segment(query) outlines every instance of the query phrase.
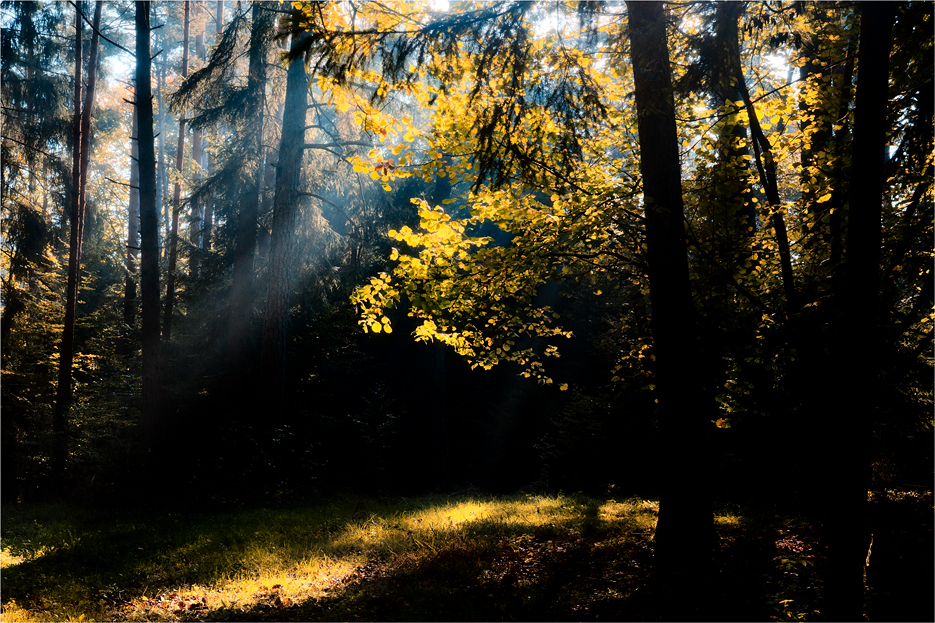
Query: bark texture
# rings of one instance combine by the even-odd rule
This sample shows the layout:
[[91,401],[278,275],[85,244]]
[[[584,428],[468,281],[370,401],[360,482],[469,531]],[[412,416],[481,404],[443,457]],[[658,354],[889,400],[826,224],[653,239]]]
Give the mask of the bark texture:
[[660,462],[663,478],[656,538],[656,570],[683,594],[669,615],[679,618],[690,615],[698,602],[693,595],[701,588],[706,562],[710,560],[714,520],[706,490],[703,448],[708,425],[695,377],[696,328],[690,288],[676,121],[666,37],[664,4],[653,2],[628,2],[631,56],[633,65],[647,238],[655,367],[653,371],[664,433],[664,455]]
[[74,333],[77,310],[85,216],[85,189],[90,147],[90,118],[93,107],[99,39],[98,33],[103,4],[100,0],[96,3],[88,67],[88,83],[83,112],[81,108],[81,21],[80,9],[76,8],[75,126],[74,130],[72,207],[68,272],[65,307],[55,407],[53,418],[53,432],[56,438],[52,457],[53,471],[59,478],[63,478],[67,456],[67,415],[73,398],[72,371],[74,356]]
[[864,569],[870,537],[867,524],[867,495],[871,476],[870,434],[875,406],[879,400],[877,371],[882,350],[879,313],[882,234],[882,205],[884,201],[889,64],[894,14],[893,3],[866,2],[861,4],[860,38],[857,63],[854,136],[845,256],[844,286],[840,295],[839,322],[832,373],[841,381],[830,386],[837,389],[827,400],[829,408],[825,413],[828,456],[827,466],[825,539],[828,547],[829,569],[824,613],[832,620],[861,620],[863,616]]
[[137,289],[139,250],[139,204],[140,200],[139,189],[139,148],[138,144],[139,126],[138,114],[134,106],[131,142],[130,182],[127,229],[126,270],[124,305],[124,322],[131,326],[135,324],[137,312]]
[[[171,229],[168,242],[169,249],[168,256],[167,281],[165,309],[165,317],[163,327],[163,338],[168,341],[171,337],[175,297],[175,277],[178,254],[178,237],[181,206],[181,179],[183,172],[185,133],[185,119],[181,116],[185,113],[180,112],[177,150],[176,155],[176,169],[178,177],[174,186]],[[188,77],[189,54],[188,48],[190,25],[190,0],[185,0],[184,13],[183,57],[181,71],[183,80]]]
[[160,405],[160,385],[159,275],[159,219],[156,202],[156,168],[153,126],[153,102],[151,82],[150,21],[150,2],[137,2],[135,8],[137,73],[136,78],[137,89],[136,102],[139,127],[138,138],[140,181],[141,283],[142,314],[143,384],[142,426],[144,447],[148,453],[158,440]]
[[[285,385],[290,286],[290,265],[293,253],[295,228],[301,189],[301,172],[304,149],[308,86],[304,62],[300,57],[291,63],[288,70],[282,132],[280,144],[271,240],[266,314],[264,326],[262,360],[266,386],[271,393],[271,403],[278,405],[282,403]],[[296,33],[293,32],[293,46]]]

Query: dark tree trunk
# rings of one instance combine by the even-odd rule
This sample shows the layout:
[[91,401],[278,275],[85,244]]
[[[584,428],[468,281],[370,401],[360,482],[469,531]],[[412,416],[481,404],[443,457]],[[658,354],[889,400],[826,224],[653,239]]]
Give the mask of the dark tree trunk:
[[682,593],[670,614],[687,617],[698,604],[695,594],[701,589],[705,568],[711,556],[713,517],[707,490],[704,449],[710,415],[701,402],[695,366],[696,332],[690,287],[677,134],[663,3],[628,2],[631,56],[633,65],[647,238],[655,366],[653,371],[664,434],[664,455],[659,463],[663,478],[656,538],[656,568],[673,588]]
[[66,305],[58,375],[55,409],[53,415],[53,431],[55,438],[52,460],[53,473],[60,476],[63,472],[67,454],[67,442],[65,437],[67,422],[67,413],[71,400],[71,370],[73,359],[73,344],[78,268],[80,206],[79,201],[80,173],[81,118],[82,20],[79,8],[76,4],[75,15],[75,29],[76,33],[75,46],[73,143],[73,164],[72,169],[68,280],[66,286]]
[[139,256],[139,204],[140,200],[139,189],[139,148],[138,144],[139,122],[136,107],[134,107],[131,143],[130,182],[127,232],[126,273],[124,304],[124,322],[131,326],[135,324],[138,303],[137,298],[138,260]]
[[[272,403],[278,406],[282,404],[285,389],[286,355],[290,285],[289,269],[293,251],[295,227],[300,199],[308,88],[304,62],[300,57],[291,63],[288,70],[282,132],[279,150],[271,241],[266,311],[264,327],[262,361],[265,385],[271,393]],[[297,35],[293,30],[293,45]]]
[[[271,213],[273,209],[278,154],[272,143],[266,151],[266,158],[260,210],[260,215],[264,216]],[[265,228],[258,228],[258,256],[266,258],[268,263],[269,254],[270,236]],[[280,100],[275,117],[276,124],[281,131],[284,107],[284,100]]]
[[[197,278],[200,273],[200,256],[198,250],[201,246],[203,219],[203,209],[201,203],[194,197],[191,202],[191,212],[189,238],[192,248],[189,260],[189,273],[191,277]],[[205,166],[203,137],[202,130],[194,128],[192,139],[192,156],[195,166],[193,174],[193,185],[197,185],[202,175],[202,170]],[[196,36],[196,57],[201,63],[205,61],[204,31]]]
[[254,120],[249,126],[247,139],[249,146],[246,153],[259,155],[254,165],[251,182],[241,194],[237,224],[233,280],[231,298],[231,322],[229,330],[230,343],[235,353],[243,353],[244,346],[250,341],[247,337],[249,321],[253,310],[255,295],[255,278],[254,267],[257,239],[257,222],[259,211],[259,199],[263,178],[263,163],[262,152],[264,125],[265,93],[267,80],[266,57],[270,32],[275,23],[270,12],[265,10],[261,3],[254,3],[253,7],[248,72],[248,91],[250,95],[250,116]]
[[158,440],[160,407],[160,373],[159,286],[159,219],[156,202],[156,169],[153,124],[153,103],[151,82],[150,19],[150,2],[136,2],[136,104],[139,128],[138,137],[140,184],[141,284],[142,311],[143,383],[142,427],[144,447],[148,453]]
[[828,451],[824,492],[827,505],[824,524],[829,563],[824,614],[831,620],[860,620],[863,616],[864,567],[869,539],[867,520],[867,493],[870,483],[870,432],[878,396],[878,371],[881,349],[879,301],[882,236],[882,207],[885,184],[885,159],[888,95],[889,62],[894,16],[893,4],[883,2],[865,2],[861,4],[860,37],[857,65],[858,75],[855,100],[855,118],[843,289],[839,294],[839,328],[833,348],[837,358],[833,368],[839,376],[834,395],[827,398],[831,408],[823,416],[831,419],[824,426]]
[[96,77],[96,67],[99,38],[98,33],[103,3],[99,0],[96,4],[88,68],[88,83],[83,114],[81,110],[80,82],[81,78],[81,20],[80,9],[76,8],[75,118],[73,162],[72,215],[65,311],[55,408],[53,419],[53,431],[56,436],[52,460],[54,475],[63,479],[67,454],[67,415],[72,399],[72,370],[74,354],[74,330],[77,311],[77,301],[80,284],[80,271],[85,213],[85,189],[90,147],[90,117],[92,112]]
[[[163,337],[167,342],[171,337],[172,323],[175,298],[175,276],[178,253],[178,237],[181,206],[181,178],[183,173],[185,130],[185,119],[181,116],[185,113],[180,111],[178,135],[178,144],[176,158],[176,169],[178,178],[174,186],[171,229],[168,241],[169,250],[168,254],[167,283],[165,307],[165,316],[163,328]],[[188,76],[189,53],[188,48],[190,24],[190,0],[185,0],[184,11],[183,57],[181,72],[183,80]]]
[[[846,196],[844,178],[844,155],[850,142],[850,128],[848,122],[842,122],[844,126],[834,132],[834,161],[832,179],[836,181],[828,207],[830,213],[829,218],[828,236],[829,242],[829,258],[833,268],[841,263],[843,254],[842,224],[841,220]],[[854,60],[852,54],[845,64],[845,71],[841,80],[841,93],[836,118],[841,121],[847,118],[853,92],[851,85],[853,76]]]

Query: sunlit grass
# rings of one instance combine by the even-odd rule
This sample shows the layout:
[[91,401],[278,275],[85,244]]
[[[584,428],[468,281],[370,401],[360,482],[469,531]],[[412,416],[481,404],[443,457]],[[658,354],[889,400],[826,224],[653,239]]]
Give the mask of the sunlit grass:
[[26,559],[22,556],[14,556],[7,548],[3,548],[0,552],[0,569],[3,569],[17,565],[21,563]]
[[366,500],[349,500],[300,509],[238,511],[211,515],[111,516],[75,515],[63,509],[35,509],[40,519],[33,519],[28,509],[15,509],[3,530],[3,621],[95,620],[153,620],[164,621],[223,616],[236,619],[238,612],[264,607],[285,608],[339,593],[349,578],[366,563],[411,570],[444,552],[465,551],[524,535],[548,536],[600,530],[624,533],[652,531],[655,520],[655,503],[638,500],[603,502],[582,496],[526,496],[492,499],[451,499],[441,495],[381,504]]

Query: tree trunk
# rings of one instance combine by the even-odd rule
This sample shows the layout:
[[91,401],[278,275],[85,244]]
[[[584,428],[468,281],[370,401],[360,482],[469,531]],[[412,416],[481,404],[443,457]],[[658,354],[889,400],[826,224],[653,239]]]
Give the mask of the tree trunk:
[[156,202],[156,169],[153,124],[153,113],[150,38],[150,2],[136,2],[136,106],[139,126],[138,130],[141,256],[142,342],[143,353],[142,426],[144,448],[149,452],[158,439],[160,406],[160,381],[159,282],[159,219]]
[[[206,253],[210,251],[212,247],[211,239],[213,228],[214,207],[212,202],[208,202],[204,207],[203,224],[201,240],[201,250]],[[218,0],[216,14],[216,35],[215,42],[220,41],[223,29],[224,0]],[[206,167],[210,175],[213,170],[213,162],[210,155],[206,153]],[[219,135],[220,130],[217,126],[214,133],[215,137]]]
[[[269,265],[267,299],[262,357],[264,385],[271,393],[271,403],[279,407],[284,399],[290,286],[289,269],[293,251],[295,227],[299,205],[306,119],[308,86],[304,62],[300,57],[291,63],[288,70],[283,122],[279,151]],[[297,34],[293,29],[293,46]]]
[[[165,304],[165,317],[163,327],[163,338],[167,341],[171,338],[171,334],[175,295],[175,276],[178,253],[178,236],[181,207],[181,178],[183,174],[184,152],[185,120],[181,111],[179,116],[178,143],[176,158],[176,169],[178,177],[174,186],[171,229],[168,242],[169,247],[168,258],[166,299]],[[183,56],[181,72],[183,80],[188,77],[188,70],[189,56],[188,47],[190,24],[190,0],[185,0],[184,12]]]
[[159,111],[158,130],[158,160],[156,197],[157,214],[161,215],[164,230],[168,231],[169,219],[165,199],[168,193],[168,183],[166,167],[165,148],[166,118],[166,105],[164,99],[164,92],[166,81],[164,60],[158,73],[156,97]]
[[828,546],[829,567],[824,614],[831,620],[860,620],[863,616],[863,574],[869,540],[867,521],[867,493],[870,483],[870,434],[879,383],[877,377],[881,348],[879,301],[882,236],[882,204],[884,200],[889,63],[894,15],[893,5],[882,2],[861,3],[860,39],[857,63],[858,77],[855,100],[855,116],[843,290],[840,294],[840,331],[833,347],[838,359],[834,366],[840,381],[831,386],[840,389],[827,399],[835,405],[827,414],[841,414],[826,423],[825,430],[828,452],[827,462],[825,539]]
[[[87,234],[85,225],[89,222],[87,211],[86,191],[88,170],[90,155],[90,124],[96,85],[97,69],[97,60],[99,48],[99,31],[102,8],[102,1],[98,0],[95,6],[95,14],[93,20],[93,29],[87,74],[87,87],[85,95],[85,106],[82,114],[81,153],[81,178],[79,191],[80,195],[79,199],[83,216],[79,224],[81,229],[81,246],[87,241]],[[79,246],[79,265],[81,248]]]
[[[829,226],[828,230],[829,246],[829,257],[832,267],[836,267],[841,262],[843,254],[841,218],[844,210],[845,196],[843,178],[845,169],[844,164],[844,156],[850,137],[850,127],[846,121],[842,121],[842,127],[834,132],[834,162],[832,176],[832,180],[840,180],[834,187],[828,207],[829,213]],[[851,85],[853,76],[854,64],[853,55],[849,55],[841,82],[841,91],[836,118],[841,121],[847,118],[853,91]],[[853,49],[857,43],[852,43],[848,50]]]
[[248,86],[250,113],[249,118],[255,119],[248,128],[248,153],[259,155],[252,173],[252,179],[240,197],[235,246],[234,268],[231,298],[231,323],[229,329],[230,344],[235,351],[243,352],[255,298],[254,265],[257,237],[257,221],[259,210],[259,198],[263,177],[263,164],[262,151],[264,126],[265,92],[267,80],[266,57],[270,32],[274,25],[271,12],[263,10],[262,3],[253,4],[248,73]]
[[[266,158],[260,212],[264,216],[271,213],[273,209],[278,154],[275,148],[271,145],[266,151]],[[269,254],[270,236],[265,228],[259,228],[258,233],[258,256],[266,258],[268,264]],[[280,100],[275,117],[276,124],[281,132],[284,107],[284,100]]]
[[68,275],[66,290],[66,305],[59,366],[55,410],[53,414],[53,432],[55,437],[52,460],[53,473],[59,478],[63,475],[67,453],[67,442],[65,437],[67,422],[67,413],[71,400],[71,370],[73,359],[73,343],[78,270],[80,231],[79,224],[80,212],[79,193],[80,181],[81,109],[82,29],[83,25],[79,6],[75,7],[75,47],[73,145],[73,154]]
[[[193,198],[191,205],[191,212],[189,238],[192,248],[189,263],[189,273],[191,277],[196,278],[200,275],[200,256],[198,251],[201,246],[203,220],[202,215],[203,210],[199,201]],[[195,165],[193,173],[193,185],[197,186],[202,176],[202,170],[205,166],[204,157],[204,150],[202,130],[194,128],[192,139],[192,158]],[[201,31],[196,38],[196,57],[203,65],[205,58],[205,47],[204,43],[205,33]]]
[[[791,252],[778,187],[778,181],[775,160],[771,146],[762,129],[742,72],[742,65],[738,59],[732,63],[736,73],[735,78],[748,115],[751,133],[753,138],[754,160],[760,180],[768,202],[780,260],[781,273],[787,308],[794,310],[799,305],[795,286],[791,260]],[[739,57],[739,44],[736,51]]]
[[90,148],[90,117],[92,113],[95,88],[99,37],[97,33],[99,29],[103,2],[98,0],[95,9],[88,70],[88,82],[83,113],[80,109],[81,20],[80,10],[76,8],[76,63],[75,78],[76,82],[75,105],[76,122],[75,137],[77,147],[72,156],[77,156],[77,170],[73,163],[73,217],[71,228],[66,303],[60,358],[57,393],[53,424],[56,440],[53,461],[53,469],[57,477],[63,478],[67,454],[67,415],[72,399],[72,369],[74,354],[74,329],[77,312],[77,301],[80,284],[80,270],[85,214],[85,190]]
[[657,570],[680,596],[670,614],[689,617],[698,605],[707,563],[711,557],[713,517],[706,484],[705,458],[703,452],[710,414],[701,402],[695,366],[696,354],[695,313],[692,307],[684,223],[678,141],[666,37],[665,15],[662,2],[627,2],[630,28],[630,47],[633,66],[646,225],[655,366],[653,370],[664,436],[664,455],[660,464],[663,475],[655,555]]
[[139,189],[139,148],[138,144],[139,128],[137,109],[134,105],[131,144],[130,181],[127,232],[126,276],[124,304],[124,322],[131,326],[135,324],[137,312],[137,270],[139,255],[139,204],[140,200]]

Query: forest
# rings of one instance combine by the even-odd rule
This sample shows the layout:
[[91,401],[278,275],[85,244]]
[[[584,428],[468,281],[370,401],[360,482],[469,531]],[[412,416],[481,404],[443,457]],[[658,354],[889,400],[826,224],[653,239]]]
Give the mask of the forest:
[[374,620],[935,620],[933,341],[935,19],[932,2],[703,1],[175,0],[0,1],[2,106],[0,290],[2,436],[1,621]]

